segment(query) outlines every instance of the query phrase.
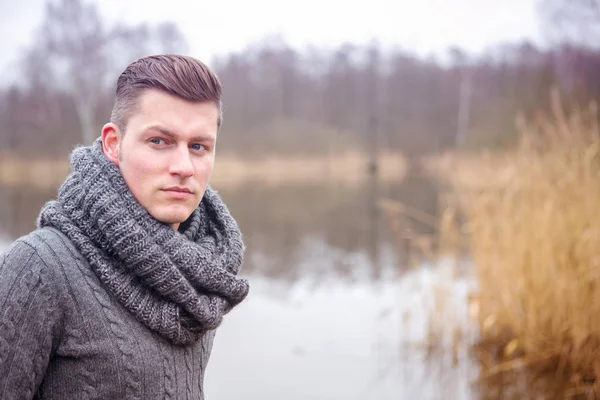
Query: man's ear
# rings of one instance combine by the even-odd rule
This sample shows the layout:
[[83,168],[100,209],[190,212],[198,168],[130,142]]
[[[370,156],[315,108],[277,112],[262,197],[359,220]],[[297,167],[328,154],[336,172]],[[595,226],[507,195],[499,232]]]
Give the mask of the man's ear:
[[106,157],[117,165],[119,165],[119,157],[121,134],[118,127],[113,123],[108,123],[103,126],[101,135],[102,137],[102,145],[103,151]]

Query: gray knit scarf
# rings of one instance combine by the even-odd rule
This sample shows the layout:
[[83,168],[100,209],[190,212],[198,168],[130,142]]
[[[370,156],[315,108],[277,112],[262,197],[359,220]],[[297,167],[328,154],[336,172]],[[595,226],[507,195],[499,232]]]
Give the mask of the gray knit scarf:
[[100,137],[90,147],[76,147],[71,156],[71,173],[59,190],[57,200],[50,201],[43,207],[37,222],[39,227],[49,226],[60,230],[74,243],[108,291],[144,325],[176,344],[189,344],[195,342],[203,332],[220,326],[223,316],[247,296],[249,288],[247,281],[236,276],[242,265],[244,246],[239,228],[217,193],[208,186],[199,206],[177,232],[167,225],[154,219],[134,198],[116,165],[104,156]]

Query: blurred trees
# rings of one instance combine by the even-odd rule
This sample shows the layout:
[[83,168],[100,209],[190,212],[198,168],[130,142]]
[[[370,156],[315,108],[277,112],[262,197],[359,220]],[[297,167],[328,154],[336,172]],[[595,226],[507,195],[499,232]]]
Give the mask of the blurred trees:
[[[439,59],[419,57],[402,49],[384,49],[375,42],[365,46],[346,44],[330,50],[313,47],[302,50],[292,48],[276,35],[250,45],[244,50],[215,59],[211,64],[223,82],[225,120],[219,146],[222,151],[233,152],[243,157],[260,157],[267,153],[330,153],[352,148],[367,152],[382,148],[402,151],[411,156],[450,149],[458,144],[477,148],[486,147],[495,148],[513,144],[516,133],[514,121],[518,112],[530,114],[547,105],[551,88],[556,85],[570,105],[600,98],[600,52],[592,46],[562,40],[546,51],[529,43],[502,44],[491,48],[485,54],[475,57],[455,48]],[[108,26],[99,16],[95,8],[79,0],[61,0],[47,6],[46,17],[34,45],[23,57],[22,81],[0,92],[0,147],[24,154],[44,154],[65,155],[76,143],[87,143],[99,135],[100,127],[109,119],[117,76],[128,63],[143,55],[162,52],[186,52],[185,40],[174,24],[130,26]],[[568,3],[597,11],[598,0],[544,0],[546,15],[567,16],[566,12],[553,12]]]
[[599,48],[600,32],[600,0],[541,0],[538,4],[542,23],[544,26],[546,35],[554,42],[574,42],[587,47],[592,47]]
[[548,105],[551,88],[557,87],[571,104],[585,103],[593,99],[600,99],[600,52],[585,47],[566,44],[543,50],[527,42],[495,46],[479,57],[473,57],[456,48],[449,51],[447,59],[422,58],[401,49],[382,49],[375,42],[363,47],[347,44],[330,51],[310,49],[303,52],[290,48],[280,41],[271,39],[249,47],[243,51],[217,59],[214,66],[224,83],[226,116],[220,146],[243,156],[260,156],[270,152],[336,152],[351,146],[369,152],[375,144],[380,148],[399,150],[411,156],[446,150],[460,144],[473,148],[497,148],[511,145],[516,138],[515,119],[519,113],[532,114]]
[[174,24],[127,26],[122,25],[108,26],[101,18],[95,6],[80,0],[61,0],[46,3],[44,19],[31,48],[22,57],[22,80],[2,93],[4,110],[0,113],[4,127],[0,140],[2,148],[16,149],[23,153],[56,151],[63,152],[77,143],[91,143],[99,134],[99,130],[109,117],[117,76],[128,63],[143,55],[160,52],[181,52],[186,50],[185,40]]

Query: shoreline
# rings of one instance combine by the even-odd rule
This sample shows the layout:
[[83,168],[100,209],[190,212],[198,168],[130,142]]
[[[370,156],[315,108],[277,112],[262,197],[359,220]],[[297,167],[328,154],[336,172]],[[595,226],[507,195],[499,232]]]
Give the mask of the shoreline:
[[[210,181],[211,185],[229,188],[234,188],[250,182],[259,182],[263,185],[272,186],[314,183],[328,183],[351,186],[359,185],[372,176],[368,173],[369,160],[368,153],[349,152],[327,156],[284,156],[273,154],[265,155],[261,160],[246,160],[229,154],[217,155],[214,170]],[[30,160],[5,155],[0,162],[0,186],[16,188],[28,186],[38,189],[51,189],[59,187],[70,172],[70,168],[67,160],[47,159],[38,159]],[[408,167],[405,157],[401,153],[382,152],[379,157],[378,179],[382,182],[399,182],[405,177]]]

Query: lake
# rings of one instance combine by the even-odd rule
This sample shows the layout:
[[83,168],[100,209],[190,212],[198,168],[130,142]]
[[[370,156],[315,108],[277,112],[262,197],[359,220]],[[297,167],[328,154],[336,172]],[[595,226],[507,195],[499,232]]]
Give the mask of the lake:
[[[451,333],[457,328],[466,336],[477,334],[468,320],[467,296],[474,283],[466,275],[458,274],[450,260],[432,263],[424,259],[415,268],[407,241],[401,235],[417,237],[431,233],[431,227],[410,219],[395,217],[382,211],[377,203],[383,198],[396,199],[431,214],[435,214],[439,192],[437,185],[425,177],[410,177],[395,185],[367,181],[357,184],[303,184],[270,186],[254,182],[231,189],[217,187],[242,229],[248,248],[243,269],[251,284],[251,291],[246,301],[227,316],[218,331],[205,379],[207,399],[303,400],[308,399],[482,399],[480,390],[470,383],[477,377],[478,367],[463,346],[452,346]],[[32,229],[41,205],[55,196],[55,190],[0,188],[0,237],[4,237],[4,244]],[[445,351],[428,351],[428,333],[433,323],[441,333],[440,342],[446,345]],[[440,302],[445,305],[444,314],[437,313]]]

